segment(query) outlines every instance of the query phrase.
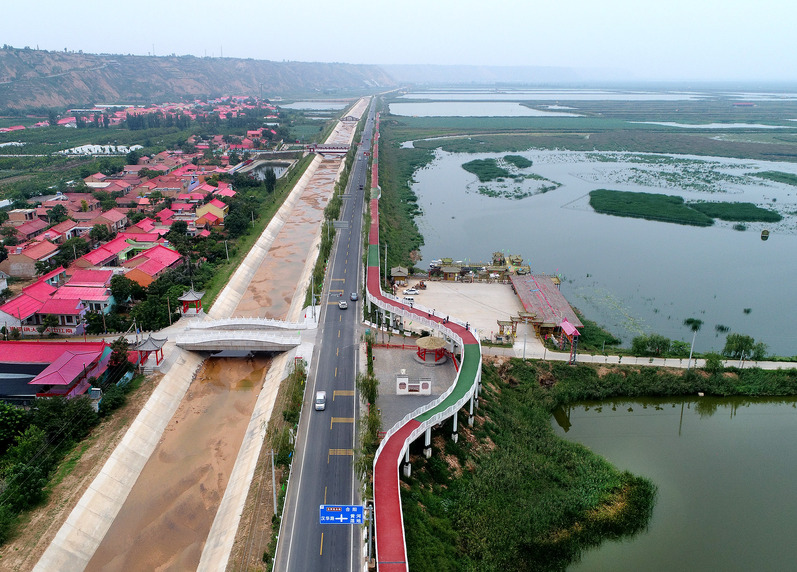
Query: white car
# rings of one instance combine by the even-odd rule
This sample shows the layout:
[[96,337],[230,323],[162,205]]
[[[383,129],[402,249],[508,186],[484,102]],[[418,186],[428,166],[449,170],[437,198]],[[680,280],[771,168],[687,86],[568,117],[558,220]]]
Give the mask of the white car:
[[413,288],[407,288],[409,289],[405,289],[403,292],[404,295],[415,295],[419,294],[419,291],[417,289]]
[[346,301],[345,300],[341,300],[338,304],[340,309],[347,309],[348,305]]
[[326,391],[317,391],[316,394],[314,406],[316,411],[324,410],[326,403]]

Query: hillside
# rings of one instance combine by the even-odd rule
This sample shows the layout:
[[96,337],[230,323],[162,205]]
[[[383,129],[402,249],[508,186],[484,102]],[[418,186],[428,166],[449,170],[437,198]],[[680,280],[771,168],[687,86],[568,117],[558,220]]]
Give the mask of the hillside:
[[278,62],[248,59],[216,58],[101,55],[22,49],[0,49],[0,110],[36,107],[65,107],[107,103],[150,103],[198,96],[235,95],[261,95],[267,97],[366,90],[394,86],[394,80],[377,66],[330,63]]

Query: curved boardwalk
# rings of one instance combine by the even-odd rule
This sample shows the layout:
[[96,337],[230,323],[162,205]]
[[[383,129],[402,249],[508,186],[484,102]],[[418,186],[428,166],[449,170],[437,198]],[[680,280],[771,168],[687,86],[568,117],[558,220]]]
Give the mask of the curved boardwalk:
[[[379,225],[378,198],[370,201],[371,225],[369,231],[367,282],[368,300],[381,308],[436,329],[455,341],[461,350],[459,369],[455,382],[443,395],[426,405],[419,408],[394,425],[386,434],[376,454],[374,465],[374,500],[376,535],[377,568],[382,572],[407,571],[408,567],[399,485],[398,467],[411,442],[432,426],[455,415],[462,406],[478,394],[481,368],[481,349],[478,340],[466,327],[454,321],[444,323],[442,319],[420,310],[407,307],[393,297],[382,292],[380,285],[379,262]],[[376,138],[373,153],[372,182],[372,193],[378,190],[378,132],[379,120],[377,115]]]

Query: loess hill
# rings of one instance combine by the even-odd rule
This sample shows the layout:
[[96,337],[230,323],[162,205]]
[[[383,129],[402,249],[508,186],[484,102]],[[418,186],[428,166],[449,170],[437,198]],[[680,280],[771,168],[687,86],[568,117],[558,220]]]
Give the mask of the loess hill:
[[334,63],[277,62],[262,60],[227,58],[202,58],[190,56],[165,56],[101,55],[13,48],[0,50],[0,109],[19,109],[35,107],[66,107],[105,103],[148,103],[188,97],[232,94],[241,95],[259,95],[261,87],[263,96],[289,96],[308,92],[327,93],[394,86],[396,82],[378,66]]

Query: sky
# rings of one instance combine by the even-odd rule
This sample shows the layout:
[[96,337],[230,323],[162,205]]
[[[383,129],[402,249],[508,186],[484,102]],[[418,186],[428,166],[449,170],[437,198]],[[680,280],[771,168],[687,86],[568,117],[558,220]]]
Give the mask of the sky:
[[537,0],[404,0],[398,1],[328,0],[225,2],[202,0],[176,0],[113,2],[106,0],[35,0],[31,2],[4,2],[2,44],[43,49],[143,55],[184,55],[363,64],[432,64],[566,67],[600,72],[643,81],[797,81],[797,43],[793,30],[797,17],[797,3],[793,0],[551,0],[544,2]]

